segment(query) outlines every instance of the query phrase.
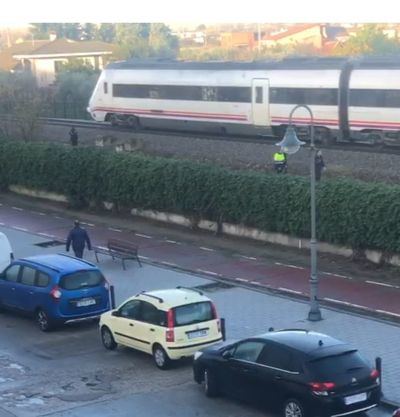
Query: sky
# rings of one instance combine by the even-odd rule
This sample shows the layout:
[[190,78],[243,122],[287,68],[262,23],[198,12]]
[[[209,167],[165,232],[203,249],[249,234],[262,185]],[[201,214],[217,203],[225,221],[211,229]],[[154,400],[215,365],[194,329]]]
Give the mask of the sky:
[[393,23],[400,22],[399,0],[381,0],[377,2],[357,0],[222,0],[116,0],[109,1],[93,0],[3,0],[0,16],[0,25],[9,27],[18,26],[31,22],[150,22],[196,23],[251,22],[267,23],[338,22],[349,23],[358,22]]

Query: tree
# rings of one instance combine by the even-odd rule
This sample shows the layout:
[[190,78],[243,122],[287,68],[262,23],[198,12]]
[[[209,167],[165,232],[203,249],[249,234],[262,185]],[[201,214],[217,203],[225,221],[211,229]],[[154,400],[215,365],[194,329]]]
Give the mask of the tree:
[[97,34],[96,38],[101,41],[111,43],[115,42],[116,32],[116,25],[111,23],[102,23],[99,28]]
[[121,47],[120,53],[121,57],[126,58],[138,57],[142,58],[149,57],[175,57],[178,51],[178,39],[172,35],[171,31],[166,25],[158,23],[151,24],[149,23],[125,23],[123,24],[116,24],[116,41]]
[[163,24],[157,23],[151,25],[149,39],[149,47],[151,56],[170,58],[175,58],[179,49],[179,42],[177,37],[172,35],[170,28]]
[[334,55],[349,56],[378,54],[376,55],[398,53],[400,50],[400,45],[396,40],[388,39],[379,28],[379,26],[374,24],[369,24],[362,27],[358,33],[343,44],[336,47],[334,51]]
[[34,23],[30,25],[32,26],[31,33],[34,35],[35,39],[49,39],[49,35],[54,32],[58,38],[66,38],[74,40],[80,40],[83,35],[83,29],[79,23]]
[[3,137],[18,137],[26,141],[33,140],[39,129],[39,118],[48,106],[48,102],[44,98],[37,87],[35,79],[31,74],[7,73],[0,73],[0,106],[1,112],[6,115],[1,119],[0,128]]

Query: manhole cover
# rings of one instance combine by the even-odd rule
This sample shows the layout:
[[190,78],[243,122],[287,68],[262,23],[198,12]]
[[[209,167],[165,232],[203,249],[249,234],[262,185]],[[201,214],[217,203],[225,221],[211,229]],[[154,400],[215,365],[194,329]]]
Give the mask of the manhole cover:
[[236,286],[222,282],[212,282],[212,283],[200,285],[192,287],[192,288],[207,292],[214,292],[220,290],[233,288]]
[[34,244],[37,246],[45,248],[50,247],[64,245],[64,242],[56,240],[50,240],[52,241],[48,241]]

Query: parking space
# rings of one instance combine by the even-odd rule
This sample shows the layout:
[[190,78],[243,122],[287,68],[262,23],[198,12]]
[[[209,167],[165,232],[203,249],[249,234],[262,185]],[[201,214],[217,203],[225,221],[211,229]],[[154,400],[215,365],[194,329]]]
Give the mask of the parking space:
[[[96,323],[83,323],[70,325],[51,333],[41,333],[32,320],[9,313],[1,313],[0,318],[1,337],[0,342],[0,416],[3,410],[17,416],[26,417],[50,415],[59,416],[126,416],[133,407],[141,415],[146,409],[148,415],[176,416],[176,407],[183,407],[185,416],[228,415],[233,416],[260,416],[266,414],[255,408],[222,399],[214,401],[206,399],[200,389],[193,381],[190,361],[179,363],[170,372],[161,372],[154,365],[151,357],[126,348],[120,348],[116,351],[106,351],[101,344]],[[127,271],[123,270],[121,262],[103,256],[99,265],[110,283],[115,286],[116,299],[117,303],[143,290],[173,288],[179,285],[202,288],[209,297],[215,301],[220,315],[226,318],[228,338],[242,338],[267,331],[269,327],[280,328],[305,328],[320,331],[348,341],[359,348],[362,353],[372,361],[377,355],[382,356],[385,370],[383,377],[385,394],[388,398],[397,399],[397,384],[400,374],[397,348],[400,344],[400,331],[398,327],[352,315],[323,309],[324,320],[316,323],[307,322],[308,304],[231,285],[219,285],[214,281],[198,276],[158,267],[145,263],[141,269],[136,261],[127,261]],[[18,258],[36,254],[64,252],[64,245],[43,247],[36,244],[47,242],[49,238],[0,227],[8,236]],[[93,252],[85,251],[85,259],[95,261]],[[385,411],[376,411],[374,415],[385,415]]]

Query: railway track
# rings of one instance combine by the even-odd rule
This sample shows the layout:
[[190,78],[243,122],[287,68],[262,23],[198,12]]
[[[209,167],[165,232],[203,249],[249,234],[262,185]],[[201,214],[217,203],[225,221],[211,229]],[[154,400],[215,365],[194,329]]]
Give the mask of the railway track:
[[[136,130],[126,126],[112,126],[107,122],[99,122],[87,120],[52,118],[40,118],[41,122],[46,125],[65,126],[71,126],[88,129],[95,129],[112,132],[146,133],[163,136],[171,136],[198,139],[206,139],[218,141],[226,141],[263,144],[270,145],[275,145],[278,139],[271,136],[255,136],[251,137],[242,135],[220,134],[210,132],[190,131],[168,129],[144,128]],[[385,154],[400,154],[400,147],[384,145],[374,146],[368,144],[340,142],[332,145],[318,144],[318,147],[324,149],[352,151],[353,152],[361,152]]]

